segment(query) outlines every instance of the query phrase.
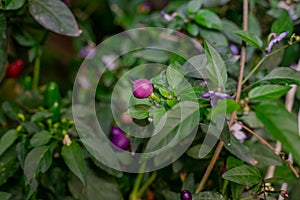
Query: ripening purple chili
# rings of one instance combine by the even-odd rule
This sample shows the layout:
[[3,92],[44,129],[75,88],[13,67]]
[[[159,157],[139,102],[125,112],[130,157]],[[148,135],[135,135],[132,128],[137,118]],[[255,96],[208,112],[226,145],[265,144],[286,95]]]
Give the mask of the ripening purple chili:
[[130,140],[122,130],[118,127],[112,127],[111,132],[111,138],[110,138],[112,143],[117,147],[123,150],[127,149],[128,148],[130,144]]
[[231,96],[225,93],[217,92],[213,91],[209,91],[200,95],[201,98],[210,98],[210,103],[211,107],[215,106],[217,104],[219,100],[226,99],[235,99],[235,96]]
[[140,99],[149,97],[153,91],[153,87],[151,82],[149,80],[145,79],[140,79],[133,82],[133,94],[135,97]]
[[282,191],[281,189],[280,194],[283,198],[288,199],[289,197],[289,195],[287,191],[283,190]]
[[185,191],[184,189],[181,193],[181,197],[180,195],[181,199],[182,200],[192,200],[192,195],[190,191],[185,189]]
[[289,31],[284,31],[286,32],[283,32],[277,36],[277,35],[273,33],[269,34],[275,38],[271,40],[268,45],[267,52],[270,53],[273,47],[276,43],[278,43],[284,39],[289,33]]

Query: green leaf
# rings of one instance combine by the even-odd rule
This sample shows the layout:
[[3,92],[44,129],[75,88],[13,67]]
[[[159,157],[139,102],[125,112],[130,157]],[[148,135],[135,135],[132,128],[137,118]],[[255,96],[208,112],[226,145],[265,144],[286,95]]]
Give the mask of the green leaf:
[[30,144],[32,147],[36,147],[46,145],[51,139],[51,134],[46,130],[42,130],[42,131],[35,133],[31,139],[30,140]]
[[200,30],[200,34],[201,36],[215,47],[223,47],[228,46],[228,42],[224,34],[218,31],[208,29],[204,28],[199,28]]
[[31,117],[30,121],[33,122],[38,123],[45,119],[50,118],[52,115],[52,113],[46,112],[38,112],[34,114],[31,116]]
[[68,167],[81,181],[84,185],[86,184],[85,171],[85,162],[83,154],[82,149],[76,142],[72,141],[73,142],[69,145],[63,145],[61,153],[63,158]]
[[234,157],[230,156],[226,159],[226,171],[236,167],[244,165],[243,161]]
[[183,183],[182,186],[181,190],[182,190],[186,189],[190,191],[194,191],[195,187],[195,181],[194,174],[192,173],[190,173],[186,178]]
[[291,35],[293,31],[293,23],[287,11],[281,16],[281,17],[273,22],[271,28],[271,32],[276,33],[278,35],[283,32],[288,31],[289,31],[289,35]]
[[0,12],[0,81],[5,71],[5,64],[7,52],[7,28],[6,17],[6,13],[2,12]]
[[248,44],[251,46],[255,47],[256,48],[261,48],[263,43],[262,42],[256,35],[252,33],[247,31],[237,30],[237,31],[233,32],[237,35]]
[[167,111],[164,107],[159,107],[161,108],[156,108],[150,112],[154,113],[152,115],[153,119],[153,123],[154,127],[156,127],[161,119]]
[[5,153],[6,154],[1,155],[0,160],[1,165],[0,166],[1,175],[0,176],[0,186],[6,183],[10,177],[14,176],[17,171],[19,170],[19,166],[17,158],[17,153],[15,150],[14,146],[10,147]]
[[18,132],[14,129],[8,131],[1,137],[0,144],[0,156],[15,142],[18,137]]
[[248,165],[243,165],[231,169],[225,172],[222,176],[222,178],[233,182],[236,183],[249,186],[250,187],[254,185],[259,183],[261,181],[262,177],[258,169],[252,166]]
[[224,145],[224,146],[227,150],[238,158],[254,166],[257,162],[254,158],[250,151],[249,152],[249,148],[242,143],[237,140],[232,134],[230,138],[230,143]]
[[12,195],[10,193],[4,192],[0,192],[0,199],[3,200],[9,200],[10,199]]
[[166,76],[169,87],[173,90],[176,90],[178,87],[182,82],[184,78],[183,74],[183,70],[182,66],[178,63],[176,63],[169,66],[168,67],[166,71]]
[[240,105],[233,99],[225,99],[220,101],[219,102],[219,103],[211,109],[211,112],[209,114],[210,118],[214,119],[215,118],[219,115],[230,114],[239,109],[240,109]]
[[221,30],[223,29],[223,26],[221,21],[219,17],[213,12],[209,10],[206,9],[202,9],[196,13],[195,16],[195,20],[198,24],[203,26],[207,28]]
[[278,83],[291,84],[295,84],[300,85],[300,72],[297,71],[287,67],[278,67],[271,71],[267,76],[262,79],[262,81],[268,81]]
[[240,27],[236,25],[236,24],[231,21],[225,19],[221,21],[223,22],[222,23],[224,28],[222,32],[226,35],[228,39],[238,44],[241,44],[241,39],[235,34],[233,33],[236,31],[240,30]]
[[[212,157],[212,152],[210,147],[204,144],[198,144],[194,146],[193,146],[187,151],[187,155],[191,157],[191,158],[198,159],[207,159]],[[205,156],[200,158],[199,156],[199,152],[201,148],[204,149],[202,148],[206,149],[204,148],[208,149],[204,151],[209,151],[209,153]]]
[[264,125],[267,130],[274,138],[274,139],[279,140],[282,144],[282,148],[292,153],[294,160],[298,163],[300,163],[300,154],[299,150],[300,138],[298,133],[298,129],[297,120],[295,116],[286,110],[284,106],[277,104],[273,102],[262,102],[254,107],[257,116]]
[[159,88],[159,92],[163,97],[168,98],[169,98],[170,95],[168,90],[164,88]]
[[143,104],[139,104],[135,105],[129,108],[127,112],[128,115],[136,119],[144,119],[148,117],[149,117],[149,112],[150,106]]
[[59,34],[65,35],[68,36],[79,36],[81,32],[78,28],[77,22],[76,21],[72,13],[69,9],[66,4],[59,0],[39,1],[41,0],[29,0],[29,11],[33,18],[39,23],[47,29],[48,29]]
[[205,192],[201,192],[197,194],[193,195],[193,200],[224,200],[224,198],[221,194],[216,192],[207,191]]
[[278,99],[289,91],[291,87],[290,86],[276,85],[264,85],[253,88],[249,93],[248,96],[251,100],[271,100]]
[[187,31],[193,36],[197,36],[199,33],[199,29],[197,25],[193,23],[188,23],[187,26]]
[[202,0],[193,0],[191,1],[187,4],[187,6],[188,12],[193,13],[197,12],[201,7],[202,3]]
[[198,95],[204,92],[198,88],[195,88],[189,87],[185,89],[180,92],[179,96],[181,101],[197,101],[198,98],[194,98],[200,96]]
[[220,55],[213,47],[210,43],[205,41],[204,45],[207,59],[208,63],[208,65],[206,69],[209,79],[217,86],[223,88],[225,84],[227,81],[227,72],[225,64]]
[[26,0],[5,0],[5,9],[8,10],[16,10],[20,8],[24,5],[25,1]]
[[258,161],[256,166],[259,168],[273,165],[271,166],[279,166],[283,165],[282,160],[279,155],[275,154],[274,151],[273,151],[264,145],[260,143],[252,143],[249,147],[250,150],[255,159]]
[[97,173],[93,172],[90,168],[87,168],[86,172],[87,180],[87,184],[86,189],[87,199],[95,199],[116,200],[123,200],[122,194],[120,190],[119,186],[116,180],[112,177],[102,173]]
[[26,179],[26,184],[27,184],[34,178],[36,178],[39,172],[39,166],[42,159],[45,155],[49,148],[49,146],[41,146],[43,147],[38,147],[31,150],[26,157],[25,161],[24,172]]
[[145,49],[141,50],[141,57],[146,60],[151,62],[158,63],[163,63],[167,61],[168,61],[169,57],[169,53],[168,53],[165,51],[157,49],[152,49],[148,48],[150,49]]
[[4,112],[10,119],[14,120],[18,120],[18,115],[17,115],[19,111],[19,110],[16,104],[10,101],[6,101],[2,103],[2,108]]
[[[164,115],[158,123],[153,132],[153,135],[148,142],[145,152],[152,152],[162,148],[169,144],[172,140],[172,145],[175,145],[179,143],[187,136],[191,133],[198,124],[199,112],[198,105],[196,102],[184,101],[186,102],[181,102],[177,104],[168,111]],[[159,153],[158,151],[154,153]]]
[[244,122],[249,126],[253,128],[262,128],[263,126],[263,125],[257,117],[256,118],[255,112],[251,111],[246,115],[243,115],[241,118],[242,121]]

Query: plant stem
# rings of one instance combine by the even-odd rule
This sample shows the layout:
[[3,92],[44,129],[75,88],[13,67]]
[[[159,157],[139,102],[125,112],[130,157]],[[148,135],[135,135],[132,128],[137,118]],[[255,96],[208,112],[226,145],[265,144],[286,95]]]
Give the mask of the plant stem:
[[149,177],[145,183],[140,189],[138,193],[138,197],[141,197],[152,183],[156,178],[157,177],[157,173],[155,172],[154,171],[150,177]]
[[138,200],[139,196],[139,191],[138,191],[140,187],[143,177],[144,173],[143,172],[145,168],[145,163],[143,163],[140,169],[140,171],[136,179],[134,184],[133,189],[130,194],[129,199],[132,200]]
[[246,83],[246,82],[255,72],[256,71],[258,70],[261,65],[268,57],[273,55],[288,47],[290,45],[286,45],[274,51],[269,54],[265,55],[256,65],[251,71],[244,79],[242,82],[242,84]]
[[38,88],[39,80],[40,71],[40,67],[41,55],[37,55],[36,59],[35,57],[34,65],[33,80],[32,87],[34,91],[35,89],[35,92]]
[[[196,190],[196,194],[197,193],[201,192],[217,160],[224,145],[224,142],[220,140],[217,146],[213,156],[206,170],[204,175],[199,184]],[[243,42],[241,51],[240,68],[238,80],[237,92],[236,97],[236,102],[239,102],[242,87],[243,83],[242,84],[246,55],[246,46],[245,42]],[[243,30],[246,31],[248,30],[248,0],[243,0]],[[229,123],[229,127],[231,127],[236,118],[237,112],[233,112],[231,116]]]

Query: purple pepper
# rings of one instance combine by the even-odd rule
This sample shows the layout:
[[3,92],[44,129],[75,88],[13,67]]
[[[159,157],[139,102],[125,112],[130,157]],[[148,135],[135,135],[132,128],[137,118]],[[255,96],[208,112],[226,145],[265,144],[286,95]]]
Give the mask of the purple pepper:
[[185,189],[185,191],[184,189],[181,193],[181,200],[192,200],[192,195],[190,191]]
[[112,143],[117,147],[123,150],[127,149],[128,148],[130,144],[130,140],[122,130],[118,127],[112,127],[111,132],[111,138],[110,138]]
[[133,94],[135,97],[140,99],[149,97],[153,91],[153,87],[151,82],[149,80],[145,79],[140,79],[133,82]]

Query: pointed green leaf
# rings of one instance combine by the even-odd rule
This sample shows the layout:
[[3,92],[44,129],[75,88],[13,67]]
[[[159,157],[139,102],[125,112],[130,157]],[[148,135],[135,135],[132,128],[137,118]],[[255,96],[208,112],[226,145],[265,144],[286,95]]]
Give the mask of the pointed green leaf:
[[262,102],[254,107],[256,114],[258,118],[264,125],[268,132],[272,135],[274,139],[279,140],[282,144],[283,149],[287,150],[293,154],[293,157],[296,162],[300,163],[300,150],[299,152],[300,138],[298,132],[297,120],[295,116],[286,110],[284,106],[273,102]]
[[13,144],[18,137],[18,132],[14,129],[8,131],[1,137],[0,144],[0,156]]
[[188,12],[193,13],[197,12],[201,7],[202,3],[202,0],[193,0],[191,1],[187,4]]
[[290,86],[276,85],[264,85],[253,88],[249,93],[248,96],[251,100],[271,100],[278,99],[289,91],[291,87]]
[[250,152],[248,147],[244,144],[240,142],[232,135],[231,135],[230,139],[230,143],[224,145],[225,148],[231,153],[237,157],[245,162],[246,162],[254,166],[254,164],[255,166],[257,161],[255,160],[253,156]]
[[297,71],[293,69],[286,67],[278,67],[271,71],[267,76],[262,79],[262,81],[268,81],[278,83],[291,84],[295,84],[300,85],[300,72]]
[[205,41],[204,45],[207,59],[208,63],[208,65],[206,69],[208,76],[213,83],[217,86],[223,88],[223,87],[227,81],[227,72],[225,64],[220,55],[213,47],[210,43]]
[[26,185],[31,184],[32,180],[37,178],[38,175],[40,171],[40,163],[43,158],[49,149],[49,147],[47,146],[40,146],[42,147],[37,147],[31,150],[27,155],[25,159],[24,170],[24,174],[26,178]]
[[78,26],[76,21],[72,13],[65,3],[59,0],[51,0],[47,1],[35,0],[29,0],[29,11],[33,18],[39,23],[46,28],[56,33],[68,36],[79,36],[81,32],[78,28]]
[[237,30],[237,31],[233,32],[237,35],[248,44],[251,46],[255,47],[256,48],[261,48],[263,43],[262,42],[256,35],[252,33],[247,31]]
[[222,176],[222,178],[233,182],[236,183],[249,186],[251,187],[252,186],[259,183],[260,182],[262,178],[260,173],[258,169],[252,166],[248,165],[243,165],[231,169],[225,172]]
[[77,143],[73,141],[70,145],[65,145],[62,147],[62,151],[61,153],[64,160],[68,167],[82,182],[85,186],[86,177],[85,179],[85,162],[83,154],[82,149]]
[[145,104],[138,104],[133,106],[132,106],[128,109],[127,114],[132,117],[136,119],[144,119],[148,117],[149,117],[149,112],[150,106],[149,106]]
[[31,146],[35,147],[40,146],[46,145],[51,139],[51,135],[48,131],[44,130],[41,131],[36,133],[35,133],[31,139],[30,138],[30,142]]
[[240,105],[233,99],[223,99],[225,100],[221,100],[216,106],[214,106],[209,114],[210,118],[214,119],[215,118],[219,115],[230,114],[236,111],[240,108]]
[[20,8],[24,5],[25,1],[26,0],[5,0],[5,9],[8,10],[16,10]]
[[199,33],[199,29],[197,25],[193,23],[188,23],[187,26],[187,31],[193,36],[197,36]]
[[184,78],[183,74],[183,70],[182,66],[178,63],[175,63],[175,64],[168,66],[167,70],[166,71],[166,76],[169,87],[173,90],[176,90],[178,87],[182,82]]
[[196,13],[195,16],[195,21],[200,25],[204,26],[204,27],[213,29],[222,30],[223,28],[222,22],[221,21],[219,17],[213,12],[209,10],[205,9],[202,9]]
[[271,28],[271,32],[276,33],[278,35],[283,32],[288,31],[289,31],[289,35],[291,35],[293,31],[293,23],[290,16],[286,10],[282,16],[273,22]]

